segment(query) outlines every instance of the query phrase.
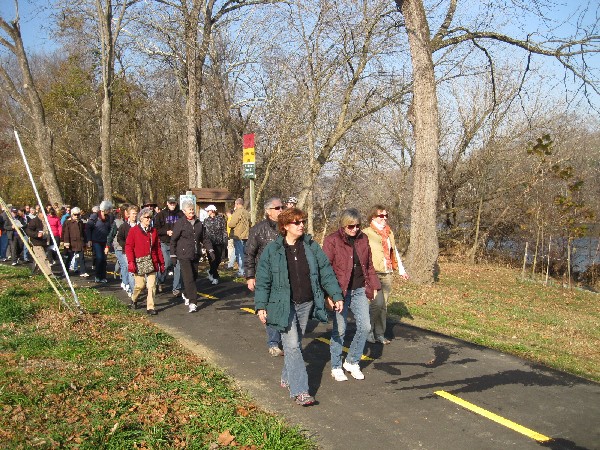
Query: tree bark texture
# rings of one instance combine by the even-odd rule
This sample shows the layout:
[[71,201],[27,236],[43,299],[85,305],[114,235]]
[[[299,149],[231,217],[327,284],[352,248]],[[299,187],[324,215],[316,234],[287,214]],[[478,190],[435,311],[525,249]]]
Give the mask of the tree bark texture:
[[434,282],[437,271],[437,263],[439,250],[437,232],[438,165],[439,131],[439,119],[434,68],[430,43],[430,32],[422,0],[403,0],[401,10],[405,20],[411,55],[413,74],[413,98],[412,109],[414,113],[412,123],[415,142],[414,180],[411,213],[410,241],[407,262],[411,279],[418,284]]

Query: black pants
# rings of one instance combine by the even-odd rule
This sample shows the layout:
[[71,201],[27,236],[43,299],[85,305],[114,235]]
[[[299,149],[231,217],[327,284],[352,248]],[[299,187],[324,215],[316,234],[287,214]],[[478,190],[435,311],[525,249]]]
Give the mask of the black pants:
[[9,245],[11,253],[12,262],[16,264],[19,257],[23,250],[23,244],[20,238],[17,233],[13,231],[13,234],[11,238],[9,238]]
[[189,260],[179,259],[181,274],[183,282],[183,290],[185,297],[189,300],[191,304],[197,304],[197,291],[196,282],[198,275],[198,260]]
[[222,260],[223,252],[226,247],[226,244],[213,244],[214,254],[214,260],[210,261],[209,266],[210,266],[209,271],[210,275],[214,277],[215,279],[219,279],[218,268]]

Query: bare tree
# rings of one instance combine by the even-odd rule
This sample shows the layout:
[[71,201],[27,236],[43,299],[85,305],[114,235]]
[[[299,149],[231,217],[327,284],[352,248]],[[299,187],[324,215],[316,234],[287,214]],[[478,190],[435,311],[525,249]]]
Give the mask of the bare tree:
[[[58,182],[54,163],[53,140],[52,132],[47,125],[44,107],[33,77],[28,57],[23,44],[20,27],[20,21],[18,5],[18,0],[14,0],[15,8],[15,19],[9,22],[0,16],[0,28],[7,36],[0,36],[0,46],[9,52],[16,59],[19,69],[20,78],[11,76],[5,64],[0,64],[0,89],[11,101],[15,101],[32,122],[34,143],[36,148],[42,173],[41,178],[42,184],[51,202],[63,203],[63,197]],[[5,62],[9,62],[11,58],[6,58]]]
[[[554,57],[585,86],[599,92],[586,59],[587,54],[599,52],[600,37],[596,32],[598,14],[588,30],[578,29],[579,34],[567,39],[550,38],[545,42],[535,42],[529,34],[526,39],[519,39],[491,30],[471,29],[467,26],[452,24],[460,19],[456,14],[459,0],[448,0],[443,22],[435,34],[431,36],[423,0],[395,0],[396,6],[404,17],[411,53],[413,73],[413,125],[416,145],[415,154],[413,198],[411,220],[411,238],[408,261],[413,282],[426,283],[434,281],[438,252],[437,231],[436,227],[438,184],[439,117],[436,90],[436,79],[432,53],[444,49],[448,49],[467,42],[483,53],[490,63],[489,67],[493,75],[493,60],[490,52],[482,42],[486,41],[499,42],[522,49],[530,56],[536,54]],[[530,7],[538,11],[543,10],[545,6],[542,1],[522,3],[521,8],[525,10]],[[484,10],[491,10],[495,5],[491,2],[483,6]]]

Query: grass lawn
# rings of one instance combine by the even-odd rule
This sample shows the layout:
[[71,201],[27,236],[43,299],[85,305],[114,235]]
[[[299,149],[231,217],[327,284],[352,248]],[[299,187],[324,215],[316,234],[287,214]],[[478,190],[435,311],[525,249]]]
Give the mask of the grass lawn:
[[404,322],[509,353],[593,380],[600,381],[600,294],[576,289],[571,290],[555,286],[548,286],[529,280],[521,281],[520,272],[513,269],[490,265],[470,265],[446,262],[441,264],[440,281],[432,286],[416,286],[396,279],[388,312],[397,315]]
[[0,266],[0,440],[2,448],[36,448],[127,449],[196,448],[213,449],[231,446],[241,449],[310,449],[316,447],[299,430],[262,411],[248,398],[238,391],[224,373],[182,348],[174,338],[162,332],[144,317],[130,312],[121,302],[88,289],[78,291],[81,302],[92,315],[59,310],[57,297],[42,277],[29,278],[29,270]]

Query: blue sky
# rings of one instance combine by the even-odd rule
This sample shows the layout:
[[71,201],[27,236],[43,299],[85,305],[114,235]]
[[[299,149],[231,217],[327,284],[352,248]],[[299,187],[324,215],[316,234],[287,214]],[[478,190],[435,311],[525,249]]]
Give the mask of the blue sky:
[[[19,9],[21,32],[26,49],[31,50],[37,47],[42,47],[45,49],[52,49],[56,47],[55,43],[49,38],[50,10],[48,0],[19,0]],[[5,20],[10,21],[14,20],[15,14],[14,0],[0,0],[0,14]]]

